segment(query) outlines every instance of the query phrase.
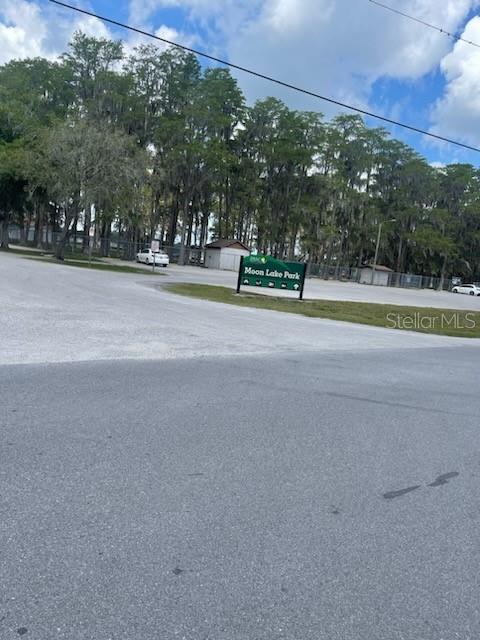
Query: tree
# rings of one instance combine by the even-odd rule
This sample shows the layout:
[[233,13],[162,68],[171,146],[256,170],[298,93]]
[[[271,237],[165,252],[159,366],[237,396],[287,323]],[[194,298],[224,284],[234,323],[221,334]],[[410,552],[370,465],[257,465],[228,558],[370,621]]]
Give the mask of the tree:
[[121,74],[116,72],[115,66],[123,60],[123,46],[121,41],[114,41],[103,38],[90,37],[80,32],[76,32],[69,46],[69,52],[65,53],[62,58],[69,82],[69,87],[73,93],[76,109],[84,116],[94,121],[104,121],[115,122],[122,109],[124,98],[121,91]]
[[36,162],[47,166],[47,172],[36,176],[39,183],[60,206],[62,221],[62,231],[55,248],[56,259],[63,260],[66,244],[82,214],[85,218],[92,202],[98,203],[99,220],[111,224],[121,195],[125,193],[132,182],[139,184],[144,176],[146,161],[145,155],[138,150],[133,139],[121,132],[115,131],[106,125],[99,127],[81,120],[62,124],[47,131],[43,146],[37,149]]
[[26,181],[23,172],[23,168],[24,150],[21,138],[8,143],[0,142],[0,249],[8,249],[9,245],[9,224],[17,217],[21,216],[25,205],[26,195]]

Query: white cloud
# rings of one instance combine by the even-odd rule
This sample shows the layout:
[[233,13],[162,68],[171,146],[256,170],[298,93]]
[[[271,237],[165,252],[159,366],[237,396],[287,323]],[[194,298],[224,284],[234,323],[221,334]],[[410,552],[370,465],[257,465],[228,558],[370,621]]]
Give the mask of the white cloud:
[[23,1],[12,3],[7,0],[0,0],[0,13],[4,21],[0,22],[0,41],[2,45],[0,49],[0,64],[13,58],[36,57],[44,54],[43,43],[47,36],[47,27],[43,19],[38,5]]
[[[209,41],[204,43],[206,49],[217,51],[220,41],[232,61],[342,100],[348,99],[365,104],[368,100],[372,82],[381,77],[416,80],[435,68],[453,45],[448,38],[421,25],[382,9],[364,0],[130,0],[131,15],[147,20],[163,7],[175,7],[185,9],[194,29],[196,23],[208,28]],[[447,31],[456,31],[478,0],[401,0],[394,3],[395,7],[429,22],[441,25]],[[242,83],[251,99],[279,90],[266,83],[242,76]],[[290,93],[289,101],[305,107],[305,100]],[[313,108],[315,103],[309,101],[307,105]],[[211,38],[213,28],[216,38]]]
[[252,17],[265,0],[130,0],[129,5],[130,9],[129,13],[131,24],[147,23],[155,12],[164,8],[176,7],[186,10],[191,21],[204,26],[213,21],[216,27],[228,37],[232,35],[237,27],[241,27],[245,21]]
[[[0,0],[0,64],[16,59],[28,58],[40,56],[50,59],[54,59],[67,50],[68,44],[76,30],[93,37],[104,38],[123,39],[125,55],[133,54],[133,49],[140,44],[152,44],[151,38],[134,32],[118,32],[112,33],[105,23],[93,17],[76,13],[51,5],[41,4],[35,0]],[[155,35],[191,46],[195,43],[195,35],[179,33],[176,29],[163,25],[153,30]],[[157,41],[157,46],[161,50],[168,46]]]
[[12,59],[18,59],[38,56],[53,59],[66,50],[69,41],[76,30],[82,31],[88,35],[98,37],[110,37],[110,32],[103,22],[92,17],[67,12],[51,5],[41,5],[37,2],[25,0],[0,0],[0,41],[2,45],[0,49],[0,65]]
[[[350,100],[355,103],[368,101],[372,84],[381,77],[416,80],[435,68],[451,47],[451,42],[445,37],[420,25],[381,9],[366,1],[338,0],[265,0],[259,16],[243,27],[229,43],[229,52],[232,60],[241,60],[244,65],[259,69],[268,74],[341,100]],[[473,0],[409,0],[401,3],[401,9],[428,21],[440,23],[448,30],[456,30],[473,4]],[[262,95],[268,90],[264,83],[249,82],[252,96]]]
[[[144,23],[151,15],[155,10],[158,4],[158,0],[131,0],[129,4],[130,7],[129,12],[129,20],[133,26],[137,26]],[[169,6],[166,1],[163,6]]]
[[[436,103],[432,111],[432,118],[433,122],[432,131],[436,133],[443,131],[448,131],[450,136],[454,136],[471,145],[480,145],[480,49],[459,40],[455,45],[454,49],[441,61],[441,68],[446,80],[446,87],[443,95]],[[480,44],[480,17],[475,17],[470,20],[461,37]]]
[[[171,45],[158,41],[154,41],[149,37],[131,31],[128,35],[128,39],[123,41],[124,47],[124,53],[127,57],[134,54],[134,49],[140,45],[149,45],[153,44],[160,52],[166,49]],[[165,25],[161,25],[160,27],[151,31],[154,35],[172,42],[178,42],[189,47],[193,47],[197,42],[196,36],[192,34],[185,34]]]

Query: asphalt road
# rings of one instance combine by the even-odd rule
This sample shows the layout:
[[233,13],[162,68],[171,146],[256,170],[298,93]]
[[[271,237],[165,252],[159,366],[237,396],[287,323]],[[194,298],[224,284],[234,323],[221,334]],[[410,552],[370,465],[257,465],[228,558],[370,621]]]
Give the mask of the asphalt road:
[[478,352],[470,347],[423,349],[297,353],[252,357],[195,358],[160,362],[117,361],[0,367],[2,441],[0,465],[0,635],[1,639],[129,640],[137,639],[237,640],[477,640],[480,636],[478,531],[480,478]]

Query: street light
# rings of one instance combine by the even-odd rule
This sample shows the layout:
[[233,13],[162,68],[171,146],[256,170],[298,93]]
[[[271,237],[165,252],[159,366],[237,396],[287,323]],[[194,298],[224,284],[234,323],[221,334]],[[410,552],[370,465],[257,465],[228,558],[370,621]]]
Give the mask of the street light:
[[[384,221],[383,221],[379,223],[376,245],[374,261],[373,263],[371,277],[371,284],[375,283],[374,282],[374,278],[377,262],[380,242],[382,226]],[[397,219],[393,218],[386,221],[384,222],[395,222],[396,220]]]

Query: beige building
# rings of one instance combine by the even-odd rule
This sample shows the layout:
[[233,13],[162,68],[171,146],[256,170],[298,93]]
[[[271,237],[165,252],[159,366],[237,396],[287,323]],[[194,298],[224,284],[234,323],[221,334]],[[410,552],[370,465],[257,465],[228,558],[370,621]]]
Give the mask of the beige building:
[[234,239],[221,239],[205,245],[205,267],[226,270],[238,271],[241,257],[250,255],[250,251],[246,245],[239,241]]
[[373,272],[373,266],[368,265],[361,268],[360,272],[360,276],[359,283],[370,284],[385,286],[388,286],[390,281],[390,274],[394,272],[389,268],[383,265],[376,265]]

